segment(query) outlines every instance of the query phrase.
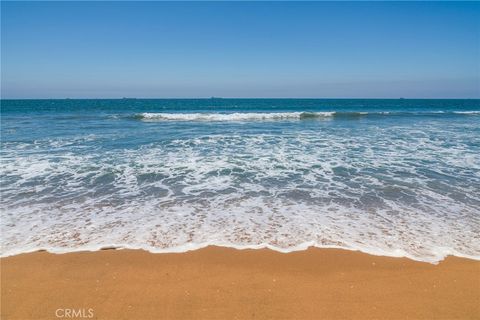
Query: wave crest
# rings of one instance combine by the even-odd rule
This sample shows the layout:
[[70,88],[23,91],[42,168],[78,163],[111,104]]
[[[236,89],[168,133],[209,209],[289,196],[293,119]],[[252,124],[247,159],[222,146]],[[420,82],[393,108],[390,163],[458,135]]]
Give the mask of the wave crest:
[[371,116],[383,117],[386,116],[399,116],[403,115],[416,116],[426,116],[461,115],[465,116],[480,115],[480,111],[438,111],[416,112],[396,112],[384,111],[378,112],[336,111],[314,112],[300,111],[298,112],[246,112],[226,113],[210,112],[188,113],[179,113],[147,112],[137,114],[133,117],[138,120],[147,121],[264,121],[287,120],[329,119],[337,118],[342,119],[356,119]]
[[136,118],[141,120],[152,121],[243,121],[266,120],[309,119],[314,118],[326,118],[334,116],[336,112],[282,112],[270,113],[266,112],[264,113],[141,113],[136,115]]

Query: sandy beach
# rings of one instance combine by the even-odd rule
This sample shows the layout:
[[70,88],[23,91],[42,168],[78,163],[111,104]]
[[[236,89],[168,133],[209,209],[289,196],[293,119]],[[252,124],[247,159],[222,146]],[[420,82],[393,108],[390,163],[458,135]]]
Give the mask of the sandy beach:
[[382,257],[335,249],[312,249],[285,254],[268,250],[239,250],[216,247],[210,247],[185,253],[154,254],[138,250],[108,250],[62,254],[39,252],[1,258],[1,319],[61,319],[74,318],[113,319],[408,319],[480,319],[480,261],[449,257],[436,265],[399,258]]

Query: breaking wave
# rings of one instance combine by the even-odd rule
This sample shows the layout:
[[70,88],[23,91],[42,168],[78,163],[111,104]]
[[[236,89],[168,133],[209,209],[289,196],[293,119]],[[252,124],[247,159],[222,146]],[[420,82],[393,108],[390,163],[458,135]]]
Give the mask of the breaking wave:
[[265,112],[266,113],[224,113],[226,114],[218,113],[143,113],[136,115],[137,118],[143,120],[155,120],[160,121],[164,120],[181,121],[238,121],[261,120],[271,120],[294,119],[324,118],[333,116],[336,112],[281,112],[269,113]]
[[446,112],[442,111],[420,112],[391,112],[387,111],[377,112],[338,112],[334,111],[318,112],[311,112],[303,111],[301,112],[247,112],[225,113],[212,112],[186,113],[171,113],[147,112],[135,114],[134,118],[143,121],[263,121],[286,120],[328,119],[339,118],[358,118],[370,116],[398,116],[402,115],[421,116],[460,115],[480,115],[480,111],[460,111]]

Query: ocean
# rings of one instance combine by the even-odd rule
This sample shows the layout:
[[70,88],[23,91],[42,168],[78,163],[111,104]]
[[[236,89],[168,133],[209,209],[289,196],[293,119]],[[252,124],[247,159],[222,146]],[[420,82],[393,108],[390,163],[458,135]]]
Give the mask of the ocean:
[[211,99],[26,100],[1,100],[1,255],[6,256],[43,249],[58,253],[105,248],[139,248],[154,252],[181,252],[212,245],[240,248],[268,248],[284,252],[306,249],[311,246],[357,250],[372,254],[407,258],[435,263],[450,255],[480,259],[480,100],[338,99]]

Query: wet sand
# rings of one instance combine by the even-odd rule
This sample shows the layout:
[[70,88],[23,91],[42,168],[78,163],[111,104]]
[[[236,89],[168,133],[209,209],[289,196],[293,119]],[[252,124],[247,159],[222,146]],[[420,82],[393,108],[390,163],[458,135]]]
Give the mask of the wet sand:
[[259,250],[239,250],[215,247],[177,254],[154,254],[139,250],[110,250],[62,254],[39,252],[1,258],[1,319],[408,319],[480,319],[480,261],[450,257],[436,265],[413,261],[408,259],[382,257],[335,249],[315,249],[285,254],[265,249]]

